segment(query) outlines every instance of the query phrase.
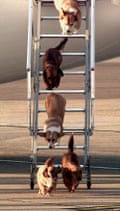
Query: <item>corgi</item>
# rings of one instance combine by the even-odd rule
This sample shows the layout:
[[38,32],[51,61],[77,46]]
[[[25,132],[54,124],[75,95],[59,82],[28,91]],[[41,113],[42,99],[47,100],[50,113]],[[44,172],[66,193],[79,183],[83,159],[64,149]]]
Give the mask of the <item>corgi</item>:
[[69,192],[73,192],[75,191],[79,184],[82,179],[82,168],[81,170],[79,159],[76,153],[73,152],[74,139],[72,134],[69,139],[68,148],[68,152],[63,155],[62,158],[62,176],[64,184],[65,185]]
[[77,33],[80,28],[81,24],[81,12],[79,2],[76,0],[54,0],[54,4],[59,13],[59,20],[62,31],[63,34],[76,33]]
[[45,120],[44,125],[44,130],[41,134],[41,132],[39,132],[39,135],[45,138],[48,142],[48,144],[49,148],[53,148],[57,145],[59,145],[59,139],[64,135],[63,130],[63,126],[64,116],[65,112],[66,100],[62,95],[54,93],[51,93],[46,96],[45,102],[45,106],[48,118]]
[[47,159],[44,165],[39,168],[37,172],[37,182],[39,189],[39,194],[43,195],[44,196],[49,196],[52,192],[52,191],[56,189],[57,179],[58,181],[58,175],[61,171],[61,169],[62,168],[53,166],[53,158],[51,157]]
[[63,78],[64,74],[61,68],[60,67],[60,66],[62,62],[62,56],[60,52],[64,47],[68,39],[69,38],[65,38],[54,48],[50,48],[46,51],[44,56],[43,59],[43,79],[46,85],[46,89],[48,90],[52,90],[53,88],[57,88],[59,86],[61,78],[62,76]]

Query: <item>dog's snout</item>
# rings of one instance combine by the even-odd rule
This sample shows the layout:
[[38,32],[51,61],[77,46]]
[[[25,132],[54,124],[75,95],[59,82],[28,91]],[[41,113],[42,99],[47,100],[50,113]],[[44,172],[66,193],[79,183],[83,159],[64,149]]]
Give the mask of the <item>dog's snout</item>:
[[58,134],[60,133],[54,132],[50,132],[48,137],[46,138],[48,142],[48,145],[49,149],[55,148],[58,144],[59,146],[58,139]]
[[48,143],[49,149],[55,148],[54,141],[52,140],[50,140],[48,141],[49,145]]
[[49,144],[49,149],[52,149],[53,148],[52,144]]
[[70,33],[70,30],[68,28],[67,33]]
[[53,145],[51,141],[48,141],[49,145],[48,143],[49,149],[51,149],[53,148]]

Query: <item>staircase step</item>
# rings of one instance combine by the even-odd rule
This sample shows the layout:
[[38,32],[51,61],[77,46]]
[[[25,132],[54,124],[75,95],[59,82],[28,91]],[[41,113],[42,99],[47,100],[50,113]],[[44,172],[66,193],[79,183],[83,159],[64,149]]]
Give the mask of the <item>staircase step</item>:
[[[59,16],[41,16],[41,20],[59,20]],[[86,16],[82,16],[81,18],[82,20],[86,20]]]
[[[44,4],[53,4],[55,2],[52,0],[36,0],[36,2],[40,2],[39,1]],[[85,4],[88,0],[79,0],[77,1],[81,4]]]
[[[67,108],[66,107],[65,112],[85,112],[85,109],[81,108]],[[38,113],[42,112],[46,112],[46,110],[44,109],[40,109],[39,108]]]
[[[53,148],[58,150],[61,149],[66,149],[64,150],[68,149],[68,146],[64,145],[58,145],[60,146],[56,146]],[[37,150],[43,149],[44,150],[49,149],[49,147],[47,146],[37,146]],[[86,148],[83,146],[74,146],[74,149],[80,149],[84,150]]]
[[[66,38],[64,37],[71,38],[80,38],[85,39],[86,38],[86,34],[71,34],[67,35],[61,34],[42,34],[41,33],[40,38]],[[87,34],[87,36],[88,36],[88,35]]]
[[[84,52],[61,52],[61,55],[64,56],[85,56],[87,54]],[[45,54],[45,52],[40,52],[40,56],[46,55]]]
[[[85,130],[85,128],[81,127],[64,127],[64,133],[66,134],[68,132],[74,132],[72,131],[77,132],[81,133],[82,131],[82,134]],[[42,129],[44,128],[40,127],[39,126],[38,131],[42,131],[41,132],[44,130]]]
[[63,94],[85,94],[85,90],[39,90],[39,95],[42,94],[48,94],[52,93]]
[[[83,70],[79,71],[73,71],[67,70],[69,71],[63,71],[64,75],[85,75],[85,71],[84,70],[82,71]],[[43,71],[40,71],[39,75],[42,75],[43,73]]]

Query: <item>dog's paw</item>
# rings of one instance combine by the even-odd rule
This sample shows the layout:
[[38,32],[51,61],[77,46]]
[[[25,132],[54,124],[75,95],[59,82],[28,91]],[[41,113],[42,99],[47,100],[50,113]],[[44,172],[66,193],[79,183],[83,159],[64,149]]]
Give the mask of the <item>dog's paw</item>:
[[45,195],[45,197],[50,197],[50,193],[47,192]]
[[41,194],[41,191],[39,189],[38,194]]
[[68,34],[67,31],[62,31],[61,34],[63,35],[67,35]]
[[50,90],[54,89],[50,86],[46,87],[46,90]]
[[74,29],[73,34],[77,34],[78,32],[78,30],[76,29]]
[[59,143],[57,141],[54,145],[54,147],[60,146],[59,145]]
[[38,193],[38,195],[39,193],[41,197],[46,195],[46,193],[41,191],[40,189]]
[[58,139],[58,141],[54,143],[55,148],[56,147],[60,145],[60,139]]

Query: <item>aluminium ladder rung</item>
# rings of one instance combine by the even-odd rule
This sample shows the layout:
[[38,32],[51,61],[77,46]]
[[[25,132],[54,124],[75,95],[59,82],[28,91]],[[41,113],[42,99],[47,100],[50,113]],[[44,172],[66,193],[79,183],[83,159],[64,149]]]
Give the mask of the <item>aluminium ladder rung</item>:
[[[36,168],[39,168],[43,166],[45,164],[38,164],[37,163]],[[62,167],[62,165],[60,164],[55,164],[52,166],[57,167],[59,167],[57,166]],[[85,168],[88,167],[82,164],[80,164],[81,169],[82,168]]]
[[[59,20],[59,17],[57,16],[41,16],[41,20]],[[86,20],[86,16],[82,16],[81,18],[82,20]]]
[[69,71],[64,71],[62,72],[66,75],[85,75],[86,74],[84,70],[82,71],[83,70],[79,71],[71,71],[67,70]]
[[[82,71],[71,71],[67,70],[69,71],[63,71],[64,75],[85,75],[86,74],[84,70]],[[40,70],[39,75],[43,75],[43,71],[41,71]]]
[[[69,129],[69,130],[64,130],[64,135],[71,135],[72,133],[74,133],[74,135],[84,135],[85,134],[85,130],[78,130],[78,131],[76,131],[72,129],[71,130]],[[43,133],[45,132],[43,132],[43,128],[39,128],[38,131],[40,131],[41,134],[42,134],[42,131]],[[89,132],[89,135],[92,135],[91,131]],[[39,133],[38,134],[39,134]],[[41,135],[40,136],[41,136]]]
[[38,94],[48,94],[52,93],[63,94],[85,94],[85,90],[39,90]]
[[[54,149],[59,149],[57,150],[62,149],[66,149],[64,150],[68,149],[68,146],[64,145],[58,145],[60,146],[55,146]],[[43,149],[44,150],[50,148],[47,146],[37,146],[37,148],[36,146],[37,150]],[[80,145],[82,146],[77,145],[73,147],[75,148],[73,149],[80,149],[84,150],[85,148],[85,146]]]
[[[42,34],[41,33],[40,38],[67,38],[65,37],[70,38],[80,38],[84,39],[89,36],[85,34]],[[35,41],[40,41],[36,39],[35,39]]]
[[[67,108],[66,107],[65,112],[85,112],[85,109],[81,108],[82,109],[78,108]],[[39,108],[38,113],[42,112],[46,112],[46,110],[44,109],[40,109]]]
[[[87,54],[84,52],[62,52],[61,55],[64,56],[85,56]],[[45,52],[40,52],[40,56],[46,55],[45,54]]]
[[[64,127],[64,135],[71,135],[71,133],[74,133],[74,135],[83,135],[87,133],[87,135],[88,133],[90,137],[92,135],[92,131],[90,127],[87,132],[85,128],[82,128],[78,127],[80,128],[74,127]],[[37,130],[39,135],[39,131],[41,134],[44,133],[44,129],[41,127],[40,126]]]
[[[42,3],[50,4],[55,2],[52,0],[35,0],[39,2],[40,1]],[[85,3],[89,0],[76,0],[80,3]]]
[[89,134],[90,137],[92,134],[92,130],[90,127],[87,132],[85,128],[64,128],[64,135],[71,135],[71,133],[74,133],[76,135],[85,135],[86,133]]
[[34,38],[33,41],[35,43],[40,42],[40,38],[75,38],[88,39],[88,32],[85,34],[41,34],[39,40],[38,38]]
[[[81,132],[79,131],[84,132],[85,130],[85,128],[83,127],[64,127],[64,133],[67,132],[72,131],[76,132],[74,131]],[[38,131],[42,131],[41,132],[44,130],[42,129],[44,128],[40,127],[39,126]]]

